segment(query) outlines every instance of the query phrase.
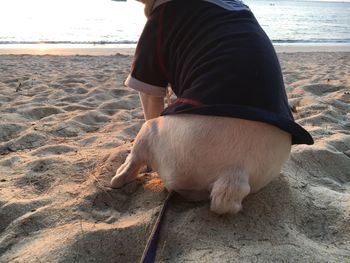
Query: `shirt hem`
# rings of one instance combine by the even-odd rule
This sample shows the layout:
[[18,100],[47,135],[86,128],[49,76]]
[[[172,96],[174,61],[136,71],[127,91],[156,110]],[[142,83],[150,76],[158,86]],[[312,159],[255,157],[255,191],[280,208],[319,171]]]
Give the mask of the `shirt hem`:
[[124,84],[129,87],[140,92],[146,93],[146,94],[158,97],[165,97],[166,95],[166,91],[165,87],[156,86],[154,85],[143,82],[129,75]]

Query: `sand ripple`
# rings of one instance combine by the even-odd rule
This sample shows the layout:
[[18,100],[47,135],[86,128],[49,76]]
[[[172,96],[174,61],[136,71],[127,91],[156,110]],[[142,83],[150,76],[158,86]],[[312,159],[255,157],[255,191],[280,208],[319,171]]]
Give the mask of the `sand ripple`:
[[[120,190],[113,190],[108,187],[110,179],[129,153],[132,142],[143,122],[143,116],[137,93],[122,86],[130,67],[131,57],[119,55],[106,57],[76,56],[24,56],[0,56],[2,70],[0,74],[0,262],[135,262],[139,260],[159,208],[166,195],[156,174],[149,173]],[[284,167],[282,175],[257,194],[249,196],[244,203],[244,210],[234,217],[218,217],[209,212],[208,202],[189,203],[177,196],[171,201],[164,224],[157,257],[159,262],[348,262],[350,257],[350,81],[350,53],[288,53],[280,56],[290,103],[297,107],[296,120],[312,133],[316,143],[312,146],[293,146],[291,158]]]

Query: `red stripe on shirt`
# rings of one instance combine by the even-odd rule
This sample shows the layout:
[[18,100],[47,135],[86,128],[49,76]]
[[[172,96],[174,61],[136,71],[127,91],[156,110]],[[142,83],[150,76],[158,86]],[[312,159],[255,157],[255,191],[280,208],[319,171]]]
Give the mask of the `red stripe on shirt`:
[[174,104],[179,103],[183,103],[192,105],[196,107],[204,106],[204,104],[198,101],[192,99],[184,98],[178,98],[172,103]]

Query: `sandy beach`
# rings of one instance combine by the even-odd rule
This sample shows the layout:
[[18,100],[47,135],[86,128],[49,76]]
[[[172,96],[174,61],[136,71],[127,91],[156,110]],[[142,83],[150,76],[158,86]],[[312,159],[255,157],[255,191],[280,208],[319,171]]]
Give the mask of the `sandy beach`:
[[[136,92],[122,85],[128,74],[132,55],[116,53],[106,56],[76,55],[65,56],[47,55],[0,55],[0,262],[138,262],[163,201],[167,194],[155,173],[151,173],[119,190],[109,188],[109,181],[128,154],[135,136],[143,123],[142,109]],[[301,145],[293,146],[291,155],[280,176],[260,192],[245,199],[243,211],[234,216],[219,217],[209,211],[209,202],[190,203],[176,196],[171,200],[166,214],[158,248],[157,262],[350,262],[350,53],[343,49],[332,52],[308,50],[280,50],[277,47],[290,103],[296,107],[295,120],[311,133],[315,140],[313,146]]]

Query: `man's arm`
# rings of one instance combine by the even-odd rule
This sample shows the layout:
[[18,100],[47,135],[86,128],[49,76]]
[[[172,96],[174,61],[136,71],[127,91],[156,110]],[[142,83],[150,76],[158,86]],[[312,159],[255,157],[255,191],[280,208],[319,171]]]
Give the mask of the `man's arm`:
[[141,101],[143,109],[145,121],[155,118],[159,117],[161,112],[164,110],[164,98],[150,95],[147,94],[142,92],[139,92],[139,94]]

